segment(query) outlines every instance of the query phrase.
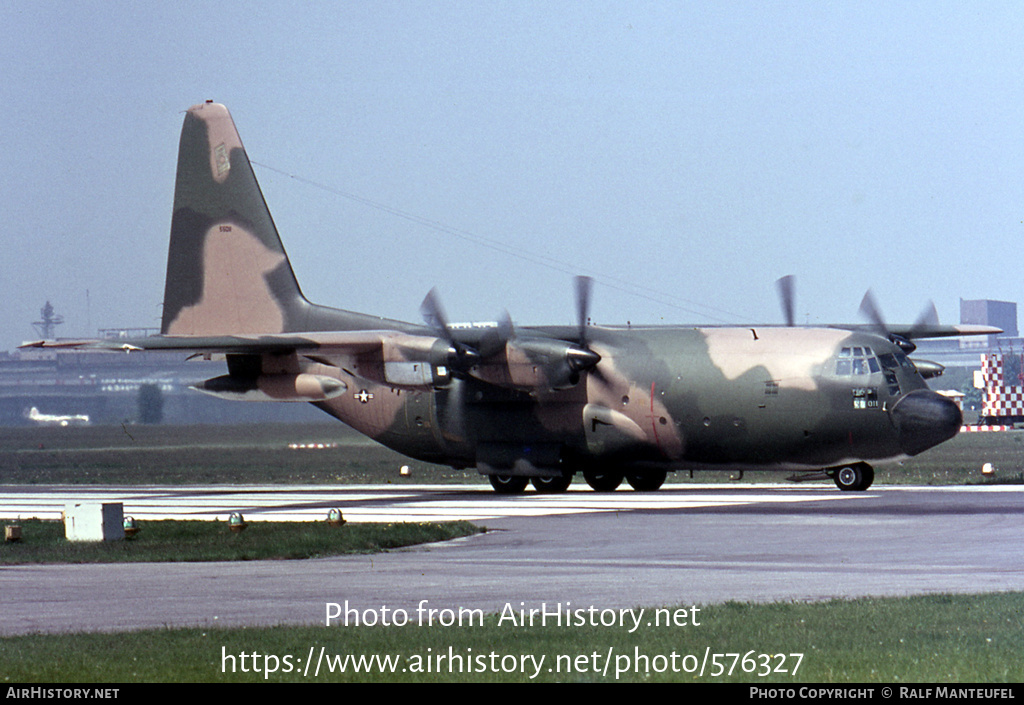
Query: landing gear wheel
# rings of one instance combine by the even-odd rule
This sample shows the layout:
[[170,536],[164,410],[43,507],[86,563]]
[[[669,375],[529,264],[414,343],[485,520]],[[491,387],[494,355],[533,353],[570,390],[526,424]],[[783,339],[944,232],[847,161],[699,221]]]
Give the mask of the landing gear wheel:
[[493,488],[497,493],[504,494],[518,494],[523,492],[528,484],[529,478],[524,476],[500,475],[489,475],[488,478]]
[[582,473],[588,485],[594,490],[600,492],[611,492],[616,490],[623,480],[623,474],[604,470],[586,470]]
[[640,474],[636,473],[627,474],[626,479],[630,486],[636,491],[655,491],[659,489],[665,481],[667,476],[667,471],[651,471]]
[[555,477],[534,477],[530,479],[536,491],[542,493],[557,493],[566,492],[572,481],[572,474],[565,474]]
[[874,478],[874,472],[872,467],[864,462],[852,465],[842,467],[835,471],[833,478],[836,485],[841,491],[863,491],[868,489],[872,483]]

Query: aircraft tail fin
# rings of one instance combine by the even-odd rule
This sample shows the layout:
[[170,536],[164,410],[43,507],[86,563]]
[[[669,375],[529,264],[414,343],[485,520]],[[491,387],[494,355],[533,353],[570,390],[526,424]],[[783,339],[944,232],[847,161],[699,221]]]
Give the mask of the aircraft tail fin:
[[161,330],[167,336],[219,336],[271,334],[316,331],[338,331],[413,328],[408,324],[310,303],[303,296],[233,120],[225,106],[210,101],[188,109],[181,132]]
[[276,333],[290,331],[309,305],[302,296],[236,128],[226,106],[209,102],[189,108],[181,132],[161,332],[168,335],[202,335]]

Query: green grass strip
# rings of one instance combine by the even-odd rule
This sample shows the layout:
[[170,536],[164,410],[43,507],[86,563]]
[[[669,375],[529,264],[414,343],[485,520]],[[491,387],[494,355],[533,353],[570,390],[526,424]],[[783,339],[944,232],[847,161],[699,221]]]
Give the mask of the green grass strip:
[[70,542],[66,540],[63,523],[58,521],[26,520],[18,523],[22,528],[23,540],[11,543],[0,542],[0,565],[35,563],[82,563],[186,561],[216,561],[313,558],[346,554],[372,553],[411,545],[447,540],[480,532],[479,528],[467,522],[419,523],[348,523],[340,527],[332,527],[325,522],[249,522],[246,529],[238,533],[230,531],[226,522],[196,521],[141,521],[138,535],[131,540],[99,542]]
[[[795,683],[1002,683],[1024,681],[1023,594],[1008,594],[871,599],[817,603],[729,604],[672,608],[688,611],[687,626],[644,625],[632,632],[621,626],[522,626],[489,614],[482,625],[468,616],[462,626],[323,626],[235,629],[184,629],[147,631],[127,634],[39,635],[0,639],[0,660],[8,682],[398,682],[633,682],[637,681]],[[706,665],[702,676],[694,666],[701,661]],[[318,661],[322,672],[313,676]]]
[[[54,428],[0,428],[0,485],[67,484],[85,485],[108,484],[149,485],[216,484],[300,484],[413,483],[476,484],[486,481],[474,469],[460,470],[413,460],[376,444],[339,423],[308,426],[272,425],[230,426],[157,426]],[[993,433],[965,433],[913,458],[876,467],[876,484],[956,485],[1024,482],[1024,431]],[[742,483],[781,482],[790,472],[747,472]],[[729,471],[694,472],[695,482],[731,482]],[[670,473],[668,482],[689,482],[688,472]],[[997,469],[993,476],[982,476],[981,469],[987,461]],[[399,473],[404,465],[411,470],[406,476]],[[578,475],[573,484],[584,485]]]

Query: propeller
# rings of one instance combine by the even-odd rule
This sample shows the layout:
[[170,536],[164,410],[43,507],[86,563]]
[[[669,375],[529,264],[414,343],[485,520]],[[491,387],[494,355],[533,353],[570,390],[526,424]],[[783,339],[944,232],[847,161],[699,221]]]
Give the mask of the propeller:
[[585,276],[575,276],[576,303],[578,322],[578,333],[579,339],[582,345],[586,346],[586,330],[589,319],[589,313],[590,299],[592,287],[592,278]]
[[453,336],[436,288],[432,288],[426,296],[420,307],[421,314],[427,324],[442,338],[450,344],[447,353],[448,363],[454,370],[465,371],[478,362],[481,356],[479,352],[468,346],[455,340]]
[[577,342],[545,337],[521,337],[515,334],[511,321],[508,316],[500,322],[495,336],[509,342],[542,367],[547,389],[563,389],[577,385],[582,372],[589,370],[600,378],[600,372],[595,368],[602,358],[588,347],[589,312],[592,278],[578,275],[574,280],[577,316]]
[[889,337],[890,333],[878,306],[872,291],[869,289],[865,294],[861,302],[859,309],[859,313],[865,318],[869,320],[878,334],[884,337]]
[[420,311],[425,323],[449,346],[442,353],[452,369],[496,383],[503,379],[507,382],[508,378],[494,372],[491,368],[495,363],[509,364],[504,354],[509,343],[540,366],[549,389],[563,389],[579,383],[581,372],[594,368],[601,359],[600,355],[589,348],[587,342],[589,304],[592,281],[589,277],[576,277],[575,282],[576,294],[578,342],[558,338],[519,336],[508,312],[504,312],[497,325],[483,332],[476,344],[475,348],[455,340],[452,330],[436,289],[431,289],[422,302]]
[[911,341],[917,334],[925,331],[928,327],[939,323],[938,315],[934,303],[930,301],[914,323],[906,337],[891,332],[882,315],[873,294],[869,288],[862,300],[860,307],[860,313],[871,322],[877,333],[890,340],[902,349],[905,353],[909,354],[916,350],[917,345]]
[[578,275],[574,280],[577,315],[577,342],[547,338],[516,338],[514,344],[534,360],[541,363],[549,389],[564,389],[578,384],[581,372],[589,370],[600,378],[600,372],[595,368],[601,359],[600,355],[589,348],[588,343],[589,310],[592,285],[592,278]]
[[[893,333],[885,321],[872,290],[869,289],[864,295],[859,308],[860,315],[870,321],[873,331],[895,343],[908,354],[917,348],[911,341],[940,324],[934,301],[929,301],[905,337]],[[795,326],[795,276],[787,275],[777,280],[776,284],[787,327]]]
[[792,328],[795,324],[795,300],[794,287],[795,279],[793,275],[785,275],[776,282],[787,326]]
[[929,328],[936,327],[940,325],[938,314],[933,301],[929,301],[925,308],[918,317],[912,327],[909,336],[912,340],[922,334],[926,333]]
[[447,317],[441,304],[439,296],[435,287],[430,290],[421,304],[420,309],[420,313],[427,325],[447,339],[451,339],[451,335]]
[[499,320],[497,327],[486,331],[481,337],[478,349],[482,358],[489,358],[502,352],[508,342],[513,340],[515,336],[515,329],[510,315],[506,309]]
[[575,281],[579,347],[570,348],[567,352],[567,361],[572,370],[577,373],[595,367],[601,359],[600,355],[589,348],[587,333],[587,329],[589,325],[589,311],[593,279],[587,276],[576,276]]

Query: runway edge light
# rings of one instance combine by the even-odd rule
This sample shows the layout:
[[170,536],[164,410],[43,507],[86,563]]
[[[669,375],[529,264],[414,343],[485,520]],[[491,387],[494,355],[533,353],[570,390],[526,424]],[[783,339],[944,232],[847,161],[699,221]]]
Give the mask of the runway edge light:
[[338,508],[333,508],[328,511],[327,521],[329,525],[336,527],[343,526],[346,522],[343,516],[342,511]]
[[240,512],[233,512],[229,517],[228,524],[231,531],[237,533],[243,531],[247,526],[243,516]]
[[135,537],[139,531],[138,525],[135,519],[131,516],[124,516],[123,526],[126,539],[130,539]]

